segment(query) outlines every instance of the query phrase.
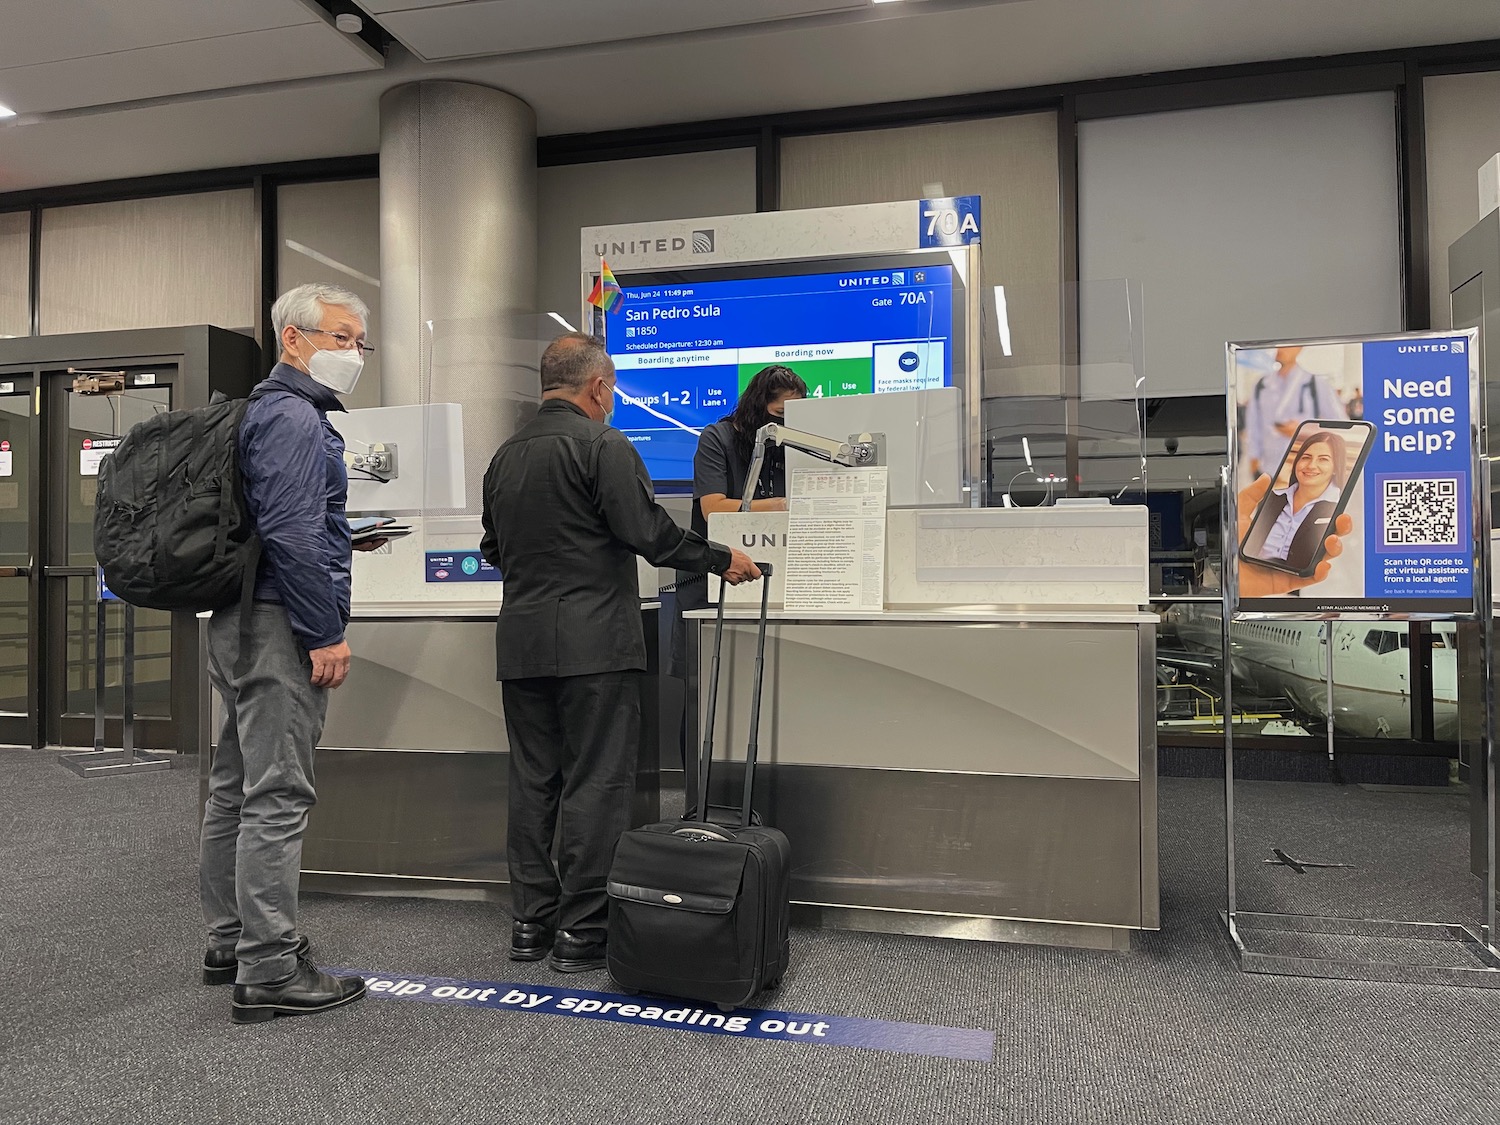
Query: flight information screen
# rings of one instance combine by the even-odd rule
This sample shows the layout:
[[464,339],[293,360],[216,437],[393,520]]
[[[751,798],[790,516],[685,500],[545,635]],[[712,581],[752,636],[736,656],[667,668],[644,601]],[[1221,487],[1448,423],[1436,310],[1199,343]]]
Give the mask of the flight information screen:
[[766,365],[785,365],[802,377],[813,397],[938,388],[953,383],[954,281],[951,264],[896,268],[641,284],[621,278],[623,299],[605,319],[605,340],[616,367],[618,395],[613,423],[632,440],[655,481],[690,482],[699,432],[731,411],[749,380]]

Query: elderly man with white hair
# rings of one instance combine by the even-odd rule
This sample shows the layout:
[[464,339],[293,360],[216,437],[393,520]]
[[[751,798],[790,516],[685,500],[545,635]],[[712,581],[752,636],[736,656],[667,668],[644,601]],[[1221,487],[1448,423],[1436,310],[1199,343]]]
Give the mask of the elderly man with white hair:
[[357,383],[366,350],[367,308],[356,294],[335,285],[307,284],[283,294],[272,309],[281,360],[252,392],[238,437],[245,504],[263,546],[249,622],[242,622],[239,605],[215,613],[209,628],[209,670],[223,703],[224,723],[213,763],[201,839],[200,890],[209,941],[202,972],[205,984],[234,984],[230,1017],[239,1024],[328,1010],[364,996],[363,980],[337,978],[318,971],[296,926],[302,839],[314,800],[313,755],[324,725],[329,692],[344,683],[351,661],[344,633],[350,614],[352,537],[345,513],[348,484],[343,440],[328,418]]

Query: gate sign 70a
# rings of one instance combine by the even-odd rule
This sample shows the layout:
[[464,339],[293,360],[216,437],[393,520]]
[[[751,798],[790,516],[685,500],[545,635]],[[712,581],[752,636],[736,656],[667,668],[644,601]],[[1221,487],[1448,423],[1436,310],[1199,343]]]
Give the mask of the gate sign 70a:
[[981,227],[980,219],[981,211],[980,197],[975,195],[926,199],[919,201],[919,248],[963,246],[980,239]]

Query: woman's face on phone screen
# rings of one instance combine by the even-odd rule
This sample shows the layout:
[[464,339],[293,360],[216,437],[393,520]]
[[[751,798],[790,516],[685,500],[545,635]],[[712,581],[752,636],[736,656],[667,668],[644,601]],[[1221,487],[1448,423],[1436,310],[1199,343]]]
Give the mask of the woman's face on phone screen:
[[1321,494],[1332,482],[1334,465],[1331,450],[1325,442],[1318,442],[1302,453],[1297,462],[1296,473],[1298,486],[1306,494],[1315,496]]

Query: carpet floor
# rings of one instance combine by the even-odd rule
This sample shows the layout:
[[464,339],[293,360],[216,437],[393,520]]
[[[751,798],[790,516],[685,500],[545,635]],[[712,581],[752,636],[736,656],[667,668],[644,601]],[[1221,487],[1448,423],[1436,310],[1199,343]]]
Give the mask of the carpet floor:
[[[1373,1125],[1500,1122],[1500,990],[1243,975],[1217,918],[1224,901],[1223,787],[1209,780],[1163,779],[1161,794],[1162,930],[1142,936],[1129,954],[796,929],[789,975],[767,1007],[995,1031],[994,1060],[975,1062],[833,1046],[770,1042],[539,1014],[370,999],[335,1013],[241,1028],[228,1022],[229,989],[201,987],[195,860],[197,778],[190,770],[108,779],[78,780],[43,752],[0,751],[0,986],[10,998],[0,1019],[0,1123],[549,1123],[769,1125],[969,1122]],[[1477,911],[1477,882],[1464,871],[1466,805],[1455,796],[1260,782],[1242,796],[1241,908],[1441,913],[1465,922]],[[505,959],[509,917],[486,903],[307,895],[300,920],[321,963],[383,972],[611,990],[605,972],[567,977]],[[1261,863],[1276,846],[1301,859],[1355,864],[1303,874]]]

